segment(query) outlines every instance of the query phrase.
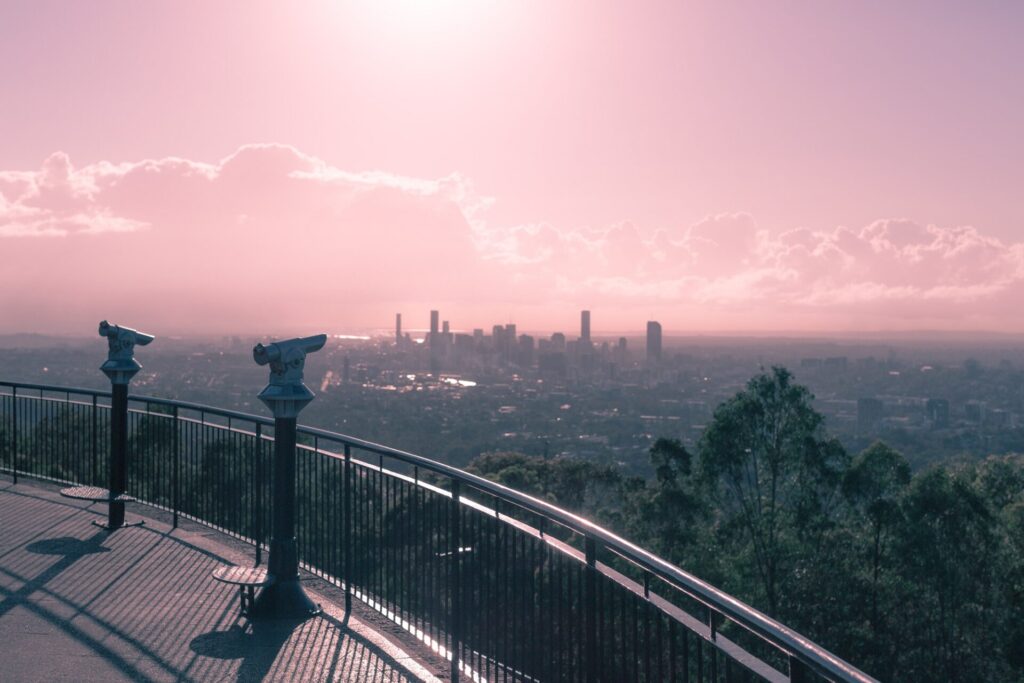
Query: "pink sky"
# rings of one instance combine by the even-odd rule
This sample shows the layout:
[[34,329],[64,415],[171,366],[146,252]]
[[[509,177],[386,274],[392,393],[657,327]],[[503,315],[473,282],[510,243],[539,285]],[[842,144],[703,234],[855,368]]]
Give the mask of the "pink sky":
[[324,0],[310,3],[30,2],[0,4],[0,332],[90,333],[102,317],[163,334],[335,331],[388,326],[399,310],[410,328],[426,326],[430,307],[461,329],[514,320],[521,329],[575,329],[579,308],[594,310],[594,332],[636,330],[655,318],[670,332],[733,331],[967,330],[1024,331],[1019,303],[1024,297],[1024,40],[1024,4],[987,2],[561,2],[549,0]]

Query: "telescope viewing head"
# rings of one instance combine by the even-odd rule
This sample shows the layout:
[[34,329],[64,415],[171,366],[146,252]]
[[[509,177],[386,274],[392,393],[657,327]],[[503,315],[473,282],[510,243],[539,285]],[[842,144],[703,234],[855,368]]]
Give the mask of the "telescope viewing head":
[[108,358],[100,368],[114,384],[127,384],[135,373],[142,367],[134,358],[134,349],[136,345],[144,346],[150,344],[156,337],[127,327],[112,324],[105,320],[100,322],[98,330],[100,336],[108,338]]
[[270,380],[272,384],[290,384],[301,383],[303,378],[304,361],[307,354],[320,350],[326,342],[326,334],[269,343],[268,345],[258,344],[253,348],[253,358],[258,365],[270,365],[271,373]]
[[258,343],[253,349],[253,359],[259,365],[270,365],[269,383],[258,397],[269,407],[276,417],[296,417],[299,411],[313,399],[314,395],[303,383],[303,375],[304,365],[307,354],[320,350],[324,345],[327,338],[326,334],[291,339],[267,344]]

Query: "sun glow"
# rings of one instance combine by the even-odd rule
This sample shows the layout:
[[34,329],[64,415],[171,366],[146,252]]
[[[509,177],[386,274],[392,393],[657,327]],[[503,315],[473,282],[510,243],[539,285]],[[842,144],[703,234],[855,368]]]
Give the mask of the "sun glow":
[[489,0],[367,0],[358,3],[357,13],[378,28],[391,33],[399,33],[408,39],[415,36],[443,38],[466,33],[470,35],[492,22],[497,3]]

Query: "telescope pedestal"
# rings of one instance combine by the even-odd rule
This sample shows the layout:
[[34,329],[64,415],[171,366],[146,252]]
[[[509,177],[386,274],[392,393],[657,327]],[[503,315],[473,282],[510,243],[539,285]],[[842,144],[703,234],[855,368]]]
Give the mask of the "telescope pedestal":
[[297,545],[295,535],[295,507],[296,487],[295,470],[297,421],[295,417],[275,417],[274,479],[273,484],[273,526],[267,566],[268,574],[273,577],[273,583],[265,587],[256,598],[251,611],[252,618],[295,619],[304,619],[320,613],[320,608],[304,592],[299,582]]

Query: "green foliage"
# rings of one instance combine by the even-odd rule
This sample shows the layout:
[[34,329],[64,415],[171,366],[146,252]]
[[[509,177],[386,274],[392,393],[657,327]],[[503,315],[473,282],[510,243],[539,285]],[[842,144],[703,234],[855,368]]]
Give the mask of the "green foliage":
[[972,467],[940,466],[914,474],[901,452],[877,441],[852,458],[824,431],[823,418],[812,406],[813,397],[782,367],[754,376],[744,390],[718,407],[693,456],[677,439],[657,439],[648,453],[654,476],[648,480],[620,475],[613,469],[570,458],[547,459],[506,452],[484,454],[471,463],[469,470],[600,520],[631,539],[779,619],[882,680],[947,681],[1024,681],[1024,456],[990,458]]
[[803,551],[819,542],[831,524],[838,486],[848,459],[841,445],[824,435],[822,416],[811,407],[812,396],[805,387],[794,383],[788,370],[777,367],[750,380],[746,389],[718,407],[699,444],[701,476],[714,507],[720,543],[738,570],[756,578],[759,589],[758,601],[770,615],[779,615],[784,597],[783,577],[795,571]]
[[597,503],[606,500],[605,495],[609,489],[615,489],[620,481],[620,476],[614,468],[598,465],[575,458],[546,458],[504,451],[481,454],[468,465],[466,470],[528,494],[582,512],[597,512],[602,506]]
[[686,564],[692,569],[700,569],[713,572],[714,568],[706,563],[695,561],[693,552],[703,539],[700,533],[706,509],[692,474],[691,455],[678,440],[659,438],[649,450],[650,461],[655,473],[654,482],[629,481],[624,489],[629,520],[629,532],[641,544],[675,563]]

